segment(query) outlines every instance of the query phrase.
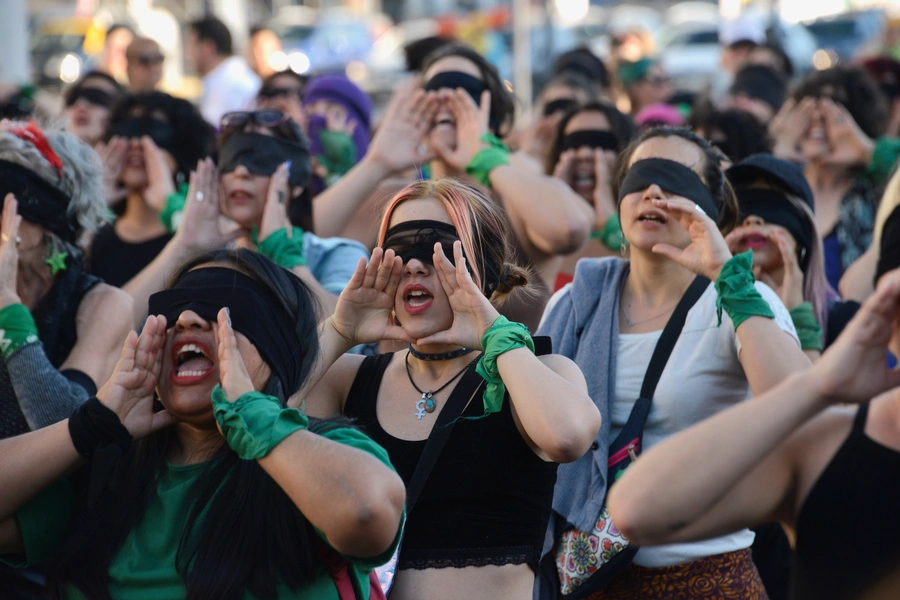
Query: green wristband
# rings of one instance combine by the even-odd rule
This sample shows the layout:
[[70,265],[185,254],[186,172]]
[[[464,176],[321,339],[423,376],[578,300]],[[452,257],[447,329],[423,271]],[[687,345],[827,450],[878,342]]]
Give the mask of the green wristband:
[[824,348],[823,337],[823,330],[814,313],[812,304],[809,302],[804,302],[789,311],[800,341],[801,349],[821,352]]
[[866,167],[865,173],[868,178],[875,183],[883,183],[889,178],[900,154],[900,139],[885,136],[877,139],[874,146],[872,156],[869,163]]
[[619,251],[624,243],[624,237],[620,225],[618,215],[612,215],[606,222],[604,226],[601,230],[594,230],[590,236],[590,240],[598,240],[608,248],[613,251]]
[[519,348],[526,347],[534,353],[534,342],[526,326],[520,323],[511,322],[505,317],[499,316],[482,337],[482,345],[484,352],[477,364],[476,371],[488,383],[483,396],[484,414],[477,417],[466,417],[470,419],[477,419],[500,411],[506,390],[497,366],[497,359],[501,354]]
[[212,393],[212,403],[215,417],[229,446],[244,460],[254,460],[264,457],[285,438],[296,431],[308,430],[309,418],[294,408],[283,408],[277,398],[258,392],[249,392],[241,396],[233,403],[229,401],[223,389],[217,384]]
[[22,303],[15,303],[0,310],[0,350],[4,358],[8,358],[22,347],[39,341],[37,327],[30,311]]
[[752,252],[748,251],[734,256],[723,266],[719,276],[715,283],[718,324],[721,325],[723,308],[732,320],[735,330],[745,321],[754,316],[760,316],[774,319],[775,316],[771,308],[755,288],[755,280],[752,270]]
[[303,230],[297,227],[292,227],[292,237],[288,237],[287,228],[282,228],[274,232],[259,243],[257,247],[259,252],[280,266],[286,269],[291,269],[297,266],[303,266],[307,264],[304,253],[303,240]]
[[164,226],[170,233],[174,233],[177,229],[181,219],[186,201],[188,188],[188,184],[182,183],[177,190],[167,197],[166,204],[159,216],[160,220]]
[[466,173],[474,179],[486,187],[490,187],[489,173],[497,167],[510,164],[509,153],[508,147],[498,138],[494,134],[486,133],[479,139],[489,146],[478,151],[466,167]]

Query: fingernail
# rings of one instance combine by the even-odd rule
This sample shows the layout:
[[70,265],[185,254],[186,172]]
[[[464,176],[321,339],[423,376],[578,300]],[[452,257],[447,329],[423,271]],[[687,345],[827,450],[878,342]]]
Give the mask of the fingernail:
[[285,164],[286,166],[286,170],[290,171],[292,164],[292,160],[288,159]]
[[229,307],[225,307],[226,313],[229,317],[230,319],[230,309]]

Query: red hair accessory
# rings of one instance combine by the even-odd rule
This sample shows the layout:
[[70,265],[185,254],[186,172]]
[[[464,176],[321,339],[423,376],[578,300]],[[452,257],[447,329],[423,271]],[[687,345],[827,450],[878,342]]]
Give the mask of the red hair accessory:
[[32,120],[24,127],[12,127],[8,131],[14,135],[29,142],[41,153],[56,170],[60,178],[64,164],[60,158],[51,147],[47,138],[42,129]]

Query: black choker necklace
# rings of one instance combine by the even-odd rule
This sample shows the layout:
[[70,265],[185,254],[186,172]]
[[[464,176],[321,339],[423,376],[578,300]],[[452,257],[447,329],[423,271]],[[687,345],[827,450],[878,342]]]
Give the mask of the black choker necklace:
[[474,350],[467,348],[462,348],[443,353],[436,353],[432,354],[428,353],[423,353],[416,350],[410,344],[409,349],[409,353],[416,359],[428,361],[434,361],[451,360],[463,356],[472,352]]

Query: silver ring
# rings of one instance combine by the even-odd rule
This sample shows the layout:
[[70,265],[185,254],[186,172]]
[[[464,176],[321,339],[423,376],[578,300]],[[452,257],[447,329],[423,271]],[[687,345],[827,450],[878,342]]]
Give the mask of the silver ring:
[[204,196],[203,192],[198,192],[200,191],[196,192],[195,197],[196,201],[201,202],[203,201],[204,197]]
[[695,203],[695,209],[700,213],[705,216],[708,216],[706,212],[704,211],[702,207]]

